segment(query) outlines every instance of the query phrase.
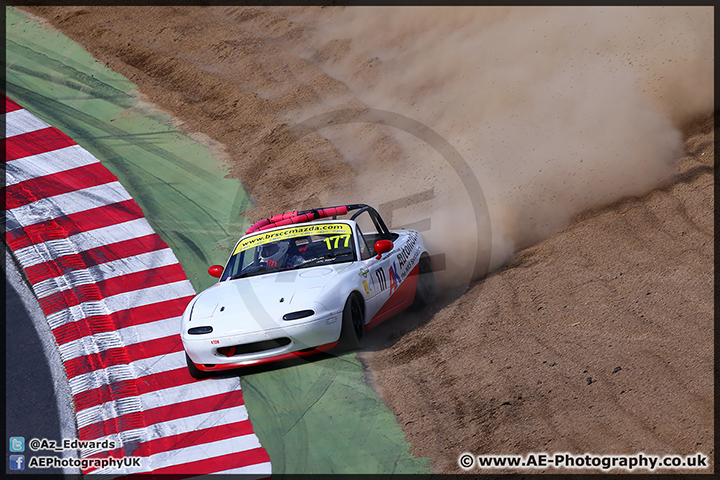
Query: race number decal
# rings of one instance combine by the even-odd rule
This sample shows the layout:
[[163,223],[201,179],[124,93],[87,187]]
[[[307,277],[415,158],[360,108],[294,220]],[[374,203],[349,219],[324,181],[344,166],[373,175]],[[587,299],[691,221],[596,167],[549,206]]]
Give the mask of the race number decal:
[[379,288],[381,291],[386,289],[387,285],[387,279],[384,271],[381,267],[374,271],[378,282]]
[[349,243],[350,235],[349,234],[345,235],[337,235],[329,237],[323,239],[329,251],[330,250],[337,247],[342,243],[340,239],[344,239],[343,247],[348,247]]

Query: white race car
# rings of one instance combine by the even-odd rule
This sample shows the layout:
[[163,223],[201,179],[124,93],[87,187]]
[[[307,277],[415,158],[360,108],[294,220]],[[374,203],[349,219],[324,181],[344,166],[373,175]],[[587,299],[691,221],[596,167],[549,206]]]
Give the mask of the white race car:
[[195,378],[202,378],[213,372],[308,355],[328,350],[336,346],[344,352],[361,347],[365,331],[410,306],[421,307],[431,301],[436,291],[431,261],[420,234],[412,230],[389,231],[376,209],[362,203],[300,212],[289,212],[258,222],[238,241],[225,267],[215,265],[209,268],[209,274],[220,278],[219,282],[196,296],[188,305],[183,315],[181,336],[190,372]]

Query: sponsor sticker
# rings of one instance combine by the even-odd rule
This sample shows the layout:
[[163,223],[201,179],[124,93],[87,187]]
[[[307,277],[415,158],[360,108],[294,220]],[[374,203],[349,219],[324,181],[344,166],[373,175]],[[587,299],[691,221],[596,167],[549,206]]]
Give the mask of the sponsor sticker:
[[402,282],[402,280],[398,274],[398,269],[397,264],[393,261],[392,265],[389,269],[388,273],[390,278],[391,284],[390,286],[391,294],[399,287]]
[[233,254],[237,254],[250,248],[280,240],[310,235],[318,235],[329,234],[346,235],[350,236],[352,232],[350,226],[344,223],[329,223],[327,224],[315,224],[299,226],[293,226],[270,232],[254,235],[239,242]]

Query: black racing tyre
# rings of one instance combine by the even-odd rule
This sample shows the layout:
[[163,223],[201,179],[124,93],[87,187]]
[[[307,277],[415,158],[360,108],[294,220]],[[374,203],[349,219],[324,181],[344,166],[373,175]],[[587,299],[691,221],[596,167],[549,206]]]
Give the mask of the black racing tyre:
[[412,305],[412,309],[419,309],[424,307],[433,301],[436,295],[436,288],[434,276],[430,259],[426,254],[420,257],[418,275],[416,291],[414,301]]
[[208,372],[206,372],[199,369],[197,367],[186,353],[186,360],[189,372],[192,377],[196,379],[204,379],[209,377],[212,375]]
[[363,308],[361,302],[356,295],[352,294],[347,299],[343,312],[342,325],[342,329],[338,345],[338,349],[342,352],[356,350],[360,348],[364,339],[365,327]]

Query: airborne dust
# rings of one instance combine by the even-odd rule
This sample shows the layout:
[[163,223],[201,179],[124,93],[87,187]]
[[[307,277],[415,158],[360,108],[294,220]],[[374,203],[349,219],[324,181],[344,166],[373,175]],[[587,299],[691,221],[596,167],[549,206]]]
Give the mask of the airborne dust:
[[[296,52],[348,86],[353,96],[367,107],[404,115],[430,128],[447,140],[469,165],[482,189],[473,192],[444,157],[422,139],[399,128],[358,123],[320,130],[359,172],[354,200],[379,205],[418,193],[420,200],[394,211],[391,220],[394,227],[418,222],[434,253],[446,253],[447,269],[438,275],[442,284],[467,284],[477,263],[483,272],[505,264],[517,250],[532,245],[566,226],[577,213],[629,196],[640,195],[671,180],[677,162],[683,155],[681,126],[713,110],[713,7],[566,7],[376,8],[354,7],[327,10],[309,48],[306,43]],[[293,114],[294,121],[348,106],[349,98],[330,98],[322,105]],[[347,203],[347,191],[336,200]],[[480,204],[488,206],[480,211],[471,207]]]

